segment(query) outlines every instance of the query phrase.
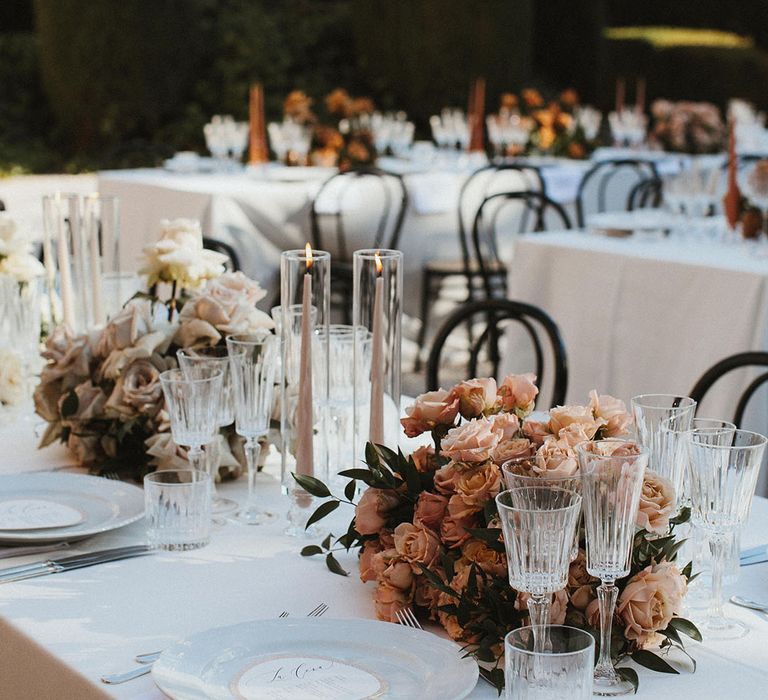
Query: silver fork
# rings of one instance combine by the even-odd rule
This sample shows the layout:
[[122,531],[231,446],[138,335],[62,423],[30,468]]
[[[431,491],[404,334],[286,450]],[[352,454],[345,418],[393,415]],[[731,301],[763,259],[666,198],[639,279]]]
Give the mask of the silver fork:
[[[411,608],[407,607],[396,611],[395,614],[397,621],[400,625],[420,630],[424,629]],[[491,685],[495,685],[481,673],[479,673],[479,677],[487,683]]]
[[[153,652],[137,655],[134,659],[142,665],[123,673],[104,675],[99,679],[106,684],[120,684],[147,674],[151,672],[153,664],[160,656],[162,651]],[[307,614],[307,617],[321,617],[329,608],[326,603],[321,603]],[[287,618],[290,613],[286,611],[282,611],[277,618]]]

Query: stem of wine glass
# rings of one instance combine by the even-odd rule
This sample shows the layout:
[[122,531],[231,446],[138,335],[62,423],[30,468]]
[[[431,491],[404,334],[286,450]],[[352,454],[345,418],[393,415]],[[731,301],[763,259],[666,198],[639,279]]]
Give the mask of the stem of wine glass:
[[707,624],[710,628],[728,627],[725,617],[723,609],[723,577],[727,542],[725,537],[719,533],[710,537],[709,545],[712,557],[712,592]]
[[247,465],[248,491],[247,508],[255,507],[255,483],[257,458],[260,451],[260,446],[255,437],[251,436],[246,438],[244,448]]
[[195,446],[190,446],[188,453],[188,460],[192,468],[193,469],[207,472],[206,457],[201,445],[197,445]]
[[534,635],[534,653],[541,653],[545,650],[546,644],[546,628],[549,623],[549,619],[551,603],[551,594],[531,594],[527,602],[530,620]]
[[206,469],[211,479],[211,496],[214,501],[219,497],[216,488],[216,478],[221,456],[219,437],[217,434],[212,441],[205,446],[206,464]]
[[600,652],[598,662],[595,668],[595,678],[615,679],[616,676],[611,657],[611,642],[613,617],[618,594],[618,590],[615,586],[613,581],[604,581],[597,589],[600,617]]

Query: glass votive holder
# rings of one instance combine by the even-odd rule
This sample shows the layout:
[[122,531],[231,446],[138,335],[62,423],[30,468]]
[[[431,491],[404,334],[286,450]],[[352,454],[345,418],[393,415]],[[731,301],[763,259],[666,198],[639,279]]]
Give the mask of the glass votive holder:
[[588,700],[592,699],[595,643],[593,636],[585,630],[563,625],[552,625],[547,628],[550,642],[542,652],[534,652],[534,628],[529,626],[519,628],[508,633],[505,638],[505,671],[507,700],[561,700],[565,698],[572,700]]
[[148,544],[154,548],[169,551],[183,551],[201,548],[209,543],[212,517],[211,512],[211,480],[209,475],[203,471],[178,469],[157,471],[146,475],[144,479],[145,503],[145,514]]

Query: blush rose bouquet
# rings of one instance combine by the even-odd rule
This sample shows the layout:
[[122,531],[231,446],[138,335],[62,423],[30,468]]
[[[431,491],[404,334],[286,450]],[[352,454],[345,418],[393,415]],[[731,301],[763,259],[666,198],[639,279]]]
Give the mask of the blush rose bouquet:
[[[366,448],[366,467],[340,472],[350,480],[342,497],[335,497],[323,483],[307,476],[294,476],[307,491],[325,500],[309,520],[315,523],[344,503],[354,506],[355,515],[344,534],[304,548],[302,556],[324,555],[329,568],[336,574],[348,575],[334,555],[337,550],[359,549],[360,580],[374,584],[373,603],[377,618],[394,622],[398,611],[409,607],[418,615],[440,625],[481,662],[481,672],[499,688],[503,687],[503,639],[507,632],[527,622],[527,597],[509,586],[505,548],[494,498],[504,486],[501,464],[520,457],[530,477],[578,476],[577,443],[627,435],[632,423],[623,401],[591,391],[587,405],[556,406],[545,413],[533,412],[538,389],[533,374],[507,376],[500,384],[491,378],[465,380],[449,390],[432,391],[417,398],[401,421],[405,434],[413,438],[429,433],[432,440],[409,456],[369,442]],[[688,510],[675,516],[675,494],[670,481],[650,471],[645,476],[634,539],[631,572],[618,582],[619,598],[613,623],[612,654],[617,661],[628,658],[656,671],[678,673],[665,657],[669,647],[683,648],[681,634],[700,640],[698,629],[680,616],[692,565],[679,566],[676,554],[682,542],[675,537],[675,527],[688,519]],[[578,556],[571,562],[567,587],[553,596],[551,618],[553,625],[566,623],[591,630],[598,636],[599,618],[596,589],[600,582],[587,572],[583,531]],[[637,685],[637,673],[626,665],[618,671]],[[367,486],[355,504],[358,481]]]
[[[115,472],[122,477],[140,479],[149,471],[187,466],[186,451],[173,442],[160,379],[161,371],[177,367],[176,352],[179,348],[202,348],[223,345],[227,334],[244,334],[274,326],[270,317],[255,306],[266,294],[259,284],[239,272],[225,272],[220,260],[203,251],[198,227],[185,220],[165,222],[161,242],[146,249],[148,262],[145,268],[149,290],[138,294],[102,327],[81,335],[73,335],[65,326],[56,327],[48,338],[42,354],[45,363],[34,396],[36,411],[48,424],[40,444],[41,448],[57,440],[66,444],[80,464],[97,473]],[[244,460],[241,442],[230,425],[218,434],[221,479],[239,476]],[[170,295],[161,300],[158,281],[172,284]]]

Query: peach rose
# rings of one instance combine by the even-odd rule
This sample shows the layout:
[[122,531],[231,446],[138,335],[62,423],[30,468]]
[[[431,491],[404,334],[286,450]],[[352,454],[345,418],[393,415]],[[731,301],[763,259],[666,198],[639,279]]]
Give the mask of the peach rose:
[[375,612],[377,619],[389,622],[397,622],[396,613],[401,610],[410,606],[412,598],[409,593],[389,584],[381,581],[378,585],[374,594],[374,602]]
[[355,509],[355,529],[362,535],[375,535],[386,525],[387,514],[399,504],[400,500],[394,491],[368,488],[363,493]]
[[666,562],[649,566],[631,578],[619,596],[617,608],[617,613],[625,625],[625,637],[636,642],[642,648],[659,642],[658,632],[665,629],[672,618],[680,613],[687,588],[686,581],[674,564]]
[[588,441],[595,436],[590,436],[583,423],[573,423],[559,431],[558,443],[565,445],[571,449],[575,448],[578,444]]
[[471,539],[462,546],[462,553],[470,562],[474,562],[486,573],[495,577],[507,577],[507,562],[505,552],[498,552],[490,547],[483,541],[476,539]]
[[597,598],[594,598],[587,606],[584,613],[588,624],[595,629],[600,629],[600,617],[599,602]]
[[[550,615],[549,624],[554,625],[560,625],[564,624],[567,612],[568,598],[567,591],[564,589],[555,593],[552,597],[552,601],[550,609]],[[518,592],[514,605],[517,610],[523,611],[527,611],[527,605],[530,594],[523,592]]]
[[106,405],[106,407],[111,414],[128,418],[143,415],[155,416],[163,407],[164,402],[159,369],[148,359],[139,359],[130,364],[118,379]]
[[530,373],[519,375],[507,375],[498,388],[498,395],[500,406],[504,411],[513,411],[516,409],[528,414],[533,410],[535,397],[538,395],[538,389],[536,385],[536,376]]
[[533,469],[537,474],[551,477],[572,476],[578,474],[578,461],[572,450],[565,444],[550,436],[539,449],[536,455]]
[[527,419],[523,424],[522,429],[523,434],[533,443],[538,446],[542,445],[547,437],[551,436],[549,429],[549,424],[534,420]]
[[362,582],[374,581],[377,577],[376,573],[373,567],[375,555],[381,551],[381,545],[379,541],[366,541],[363,546],[361,553],[359,562],[360,578]]
[[440,527],[440,535],[442,540],[449,548],[453,549],[459,547],[472,536],[467,529],[477,527],[478,523],[476,518],[471,516],[460,518],[455,518],[449,514],[443,520]]
[[[500,491],[502,480],[501,471],[497,465],[491,463],[486,465],[461,472],[456,483],[456,494],[451,500],[457,497],[461,499],[467,507],[475,511],[481,510],[489,500],[493,499]],[[450,513],[454,517],[461,517],[460,514],[451,509],[449,504]]]
[[572,604],[576,609],[584,611],[596,596],[595,587],[600,581],[592,576],[588,573],[586,566],[586,555],[584,550],[580,549],[576,559],[571,562],[569,569],[568,588],[570,592],[570,599]]
[[632,416],[627,412],[625,403],[618,399],[609,395],[598,395],[596,390],[592,390],[589,395],[590,397],[590,406],[596,418],[604,421],[603,430],[604,437],[617,437],[627,433],[628,428],[632,422]]
[[456,484],[460,473],[455,464],[451,462],[445,465],[436,471],[434,477],[434,485],[436,490],[443,495],[450,496],[455,492]]
[[586,406],[570,405],[565,406],[560,406],[550,409],[549,414],[550,417],[549,426],[550,431],[556,436],[560,437],[560,431],[573,424],[580,424],[588,438],[592,439],[602,423],[596,420],[590,407]]
[[[423,575],[418,575],[415,580],[414,601],[416,604],[429,610],[431,619],[436,619],[437,615],[438,598],[441,592],[435,588],[427,577]],[[445,578],[444,574],[441,569],[434,572],[439,575],[441,579]]]
[[399,555],[412,564],[420,563],[428,567],[433,566],[441,551],[440,539],[434,531],[426,527],[404,522],[395,528],[394,537],[395,547]]
[[426,431],[431,430],[438,425],[452,425],[458,413],[459,400],[446,390],[440,389],[439,390],[425,393],[418,397],[413,406],[406,408],[406,416],[400,420],[407,437],[416,437]]
[[92,358],[91,347],[88,336],[73,336],[65,326],[57,326],[46,342],[45,348],[42,352],[42,357],[48,361],[41,374],[41,385],[45,385],[62,378],[62,389],[66,390],[75,386],[90,377],[90,362]]
[[491,421],[483,419],[474,419],[451,429],[443,439],[441,443],[442,453],[448,458],[457,462],[474,463],[488,461],[491,453],[498,443],[500,438],[499,433],[493,430]]
[[535,449],[533,444],[527,438],[515,438],[513,439],[501,441],[491,453],[491,459],[495,464],[500,465],[509,460],[519,458],[533,456]]
[[448,499],[444,496],[424,491],[419,495],[415,508],[413,520],[414,524],[423,526],[439,532],[440,526],[448,505]]
[[651,533],[663,535],[669,531],[669,520],[675,509],[676,501],[674,487],[670,480],[646,469],[643,484],[636,521],[637,526]]
[[493,430],[499,434],[500,441],[504,441],[519,437],[520,427],[520,422],[518,418],[515,414],[507,413],[501,413],[493,416],[490,420]]
[[485,378],[481,379],[475,378],[457,384],[451,391],[451,396],[458,398],[459,402],[459,413],[466,419],[475,418],[492,411],[496,405],[496,381],[492,378]]
[[424,473],[434,471],[437,465],[436,464],[434,447],[430,445],[425,445],[416,449],[411,456],[414,462],[417,471]]
[[617,439],[609,439],[592,443],[587,447],[589,452],[602,456],[609,457],[623,457],[636,455],[640,453],[640,448],[638,444],[634,442]]
[[383,571],[380,576],[380,581],[390,585],[401,590],[411,592],[414,581],[414,576],[411,565],[406,560],[399,559],[393,559]]

